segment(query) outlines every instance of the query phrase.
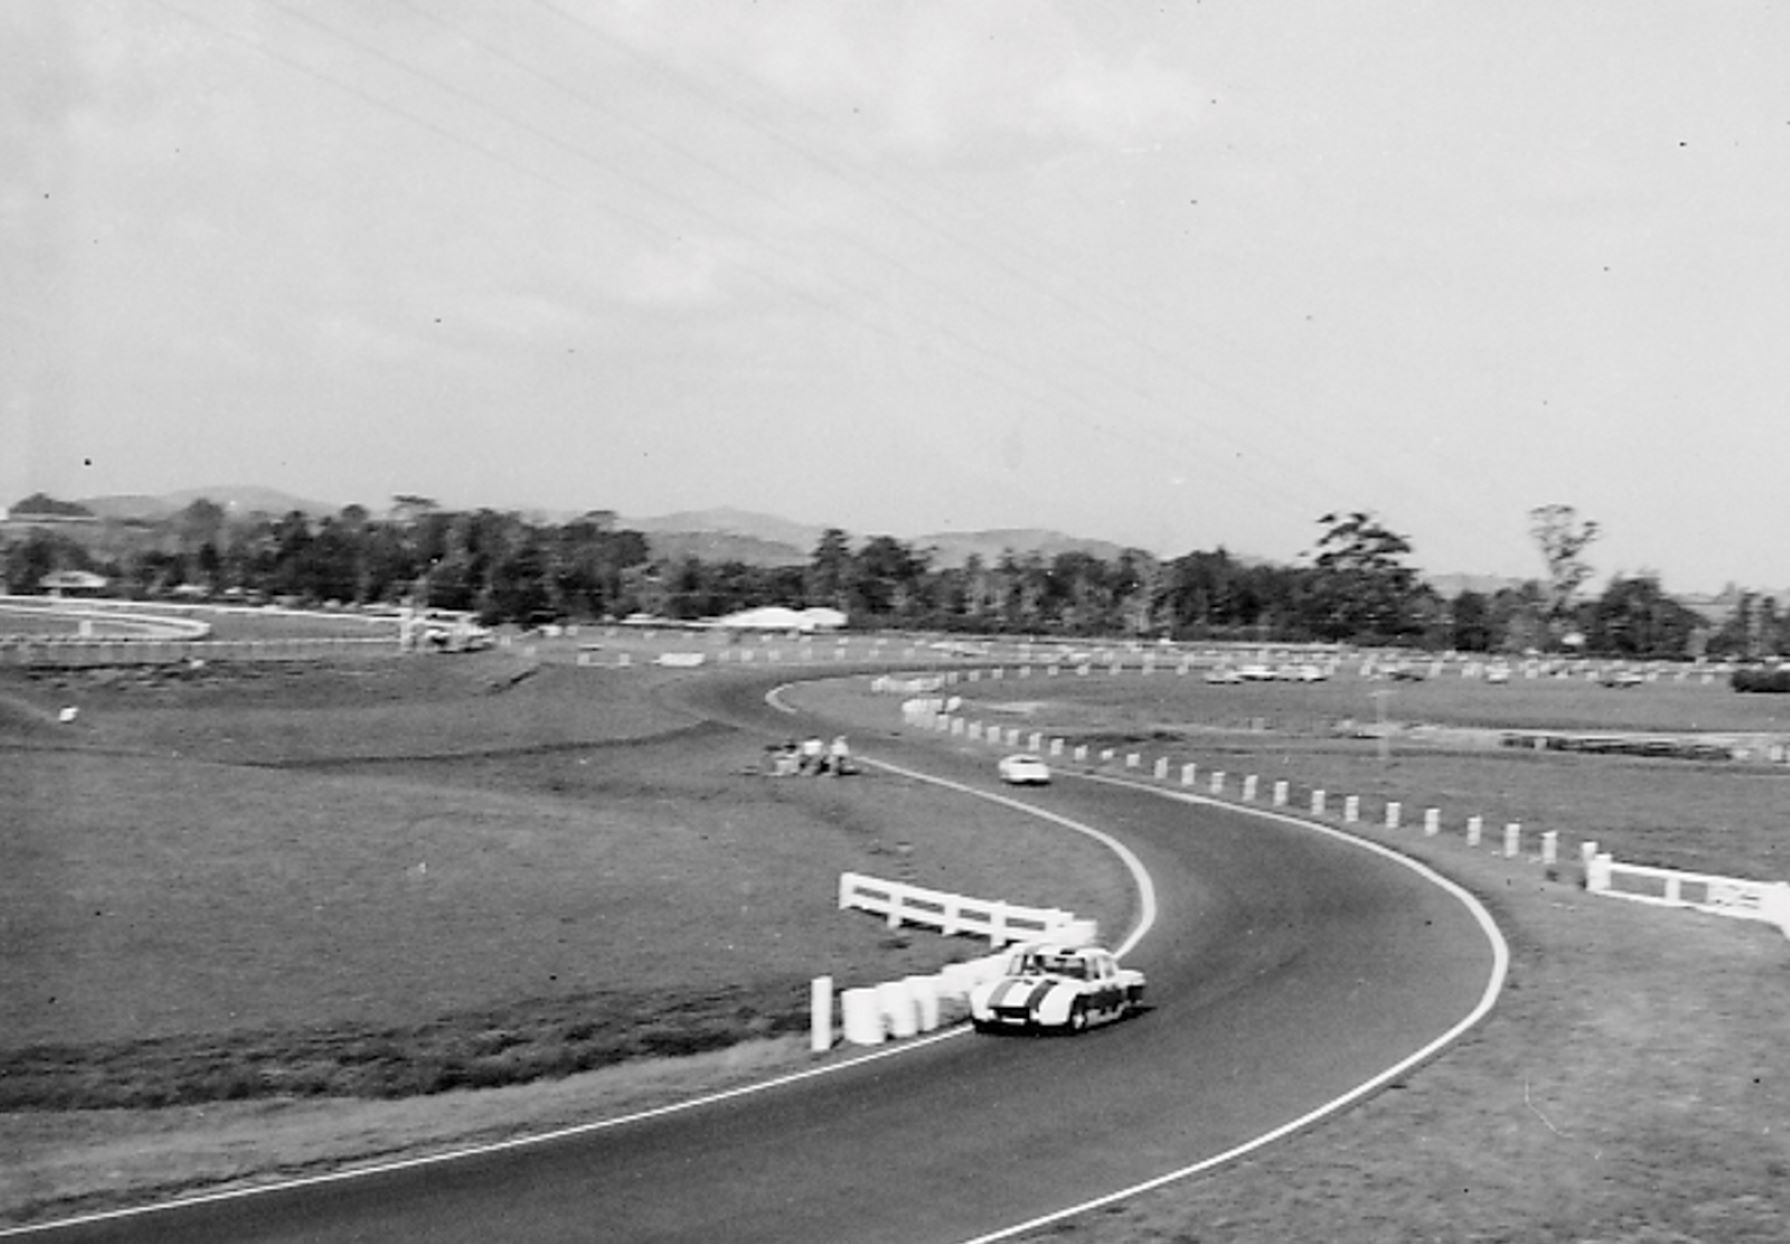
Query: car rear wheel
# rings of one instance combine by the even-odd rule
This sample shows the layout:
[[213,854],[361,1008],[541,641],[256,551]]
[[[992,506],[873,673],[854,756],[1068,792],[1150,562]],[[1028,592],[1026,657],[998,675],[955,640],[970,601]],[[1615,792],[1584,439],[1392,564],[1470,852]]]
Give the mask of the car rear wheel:
[[1089,1027],[1089,1019],[1086,1001],[1078,998],[1072,1005],[1068,1017],[1068,1029],[1073,1033],[1082,1033]]

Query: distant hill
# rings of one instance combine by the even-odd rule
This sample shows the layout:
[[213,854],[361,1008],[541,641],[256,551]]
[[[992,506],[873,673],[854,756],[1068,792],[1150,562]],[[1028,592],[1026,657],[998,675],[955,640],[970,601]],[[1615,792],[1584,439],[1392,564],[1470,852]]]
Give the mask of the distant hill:
[[961,567],[972,555],[979,556],[985,565],[993,566],[1008,551],[1022,559],[1035,552],[1048,561],[1062,553],[1079,552],[1107,561],[1115,560],[1125,546],[1105,541],[1073,537],[1047,529],[993,529],[989,530],[945,532],[924,535],[907,542],[917,548],[934,550],[932,565],[939,568]]
[[626,517],[618,519],[617,526],[647,533],[709,533],[743,537],[769,544],[786,546],[800,551],[800,560],[806,561],[826,528],[818,525],[804,524],[772,515],[726,507],[677,512],[656,517]]
[[[618,519],[618,526],[645,532],[656,556],[695,556],[707,560],[736,560],[756,565],[807,564],[826,528],[760,513],[724,507],[706,510],[681,512],[655,517]],[[895,536],[916,550],[933,550],[933,565],[938,568],[960,567],[974,554],[992,566],[1007,550],[1022,558],[1035,552],[1048,560],[1063,552],[1081,552],[1109,561],[1123,551],[1120,545],[1105,541],[1079,538],[1046,529],[995,529],[931,533],[913,537]],[[870,536],[892,533],[849,530],[855,548]]]
[[84,498],[78,502],[101,518],[157,520],[174,514],[201,498],[208,499],[234,516],[258,512],[279,515],[298,510],[312,516],[327,516],[339,512],[339,506],[307,499],[267,487],[250,485],[219,485],[184,490],[162,495],[126,494]]
[[766,567],[806,565],[811,559],[811,550],[803,550],[790,544],[727,532],[703,531],[660,531],[645,533],[649,549],[654,559],[679,560],[692,556],[704,562],[739,562],[747,565]]

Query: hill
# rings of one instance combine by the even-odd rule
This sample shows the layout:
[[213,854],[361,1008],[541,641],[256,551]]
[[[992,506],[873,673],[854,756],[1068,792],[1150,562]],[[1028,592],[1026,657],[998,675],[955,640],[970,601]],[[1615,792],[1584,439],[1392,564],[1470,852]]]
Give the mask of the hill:
[[1035,552],[1047,561],[1062,553],[1071,552],[1084,553],[1105,561],[1115,560],[1123,550],[1123,546],[1106,541],[1074,537],[1047,529],[990,529],[992,530],[932,533],[915,538],[911,543],[917,548],[933,550],[933,567],[950,568],[962,566],[973,555],[979,557],[985,565],[995,565],[1007,551],[1022,559]]
[[260,512],[281,516],[296,509],[314,517],[336,514],[340,506],[303,498],[268,487],[252,485],[215,485],[159,495],[123,494],[84,498],[77,502],[101,518],[157,520],[175,514],[197,500],[208,499],[234,516]]

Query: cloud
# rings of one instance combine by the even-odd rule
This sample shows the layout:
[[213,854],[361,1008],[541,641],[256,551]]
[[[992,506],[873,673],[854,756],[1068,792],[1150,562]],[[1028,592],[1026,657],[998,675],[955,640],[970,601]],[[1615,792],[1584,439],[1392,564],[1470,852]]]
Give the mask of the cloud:
[[615,32],[694,73],[717,62],[770,87],[778,96],[836,124],[860,118],[857,133],[889,150],[947,160],[1013,141],[1088,144],[1111,148],[1158,140],[1193,125],[1197,84],[1142,53],[1118,58],[1098,47],[1063,10],[1020,0],[943,4],[836,3],[831,0],[791,0],[787,2],[703,10],[700,17],[671,6],[628,6]]

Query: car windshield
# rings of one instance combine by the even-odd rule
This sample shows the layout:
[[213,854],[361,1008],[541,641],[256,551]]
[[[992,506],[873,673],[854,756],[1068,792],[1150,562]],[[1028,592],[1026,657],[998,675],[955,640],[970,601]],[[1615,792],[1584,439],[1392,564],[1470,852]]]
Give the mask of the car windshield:
[[1088,973],[1086,963],[1078,956],[1055,955],[1039,953],[1029,953],[1017,957],[1016,974],[1027,975],[1049,974],[1087,980]]

